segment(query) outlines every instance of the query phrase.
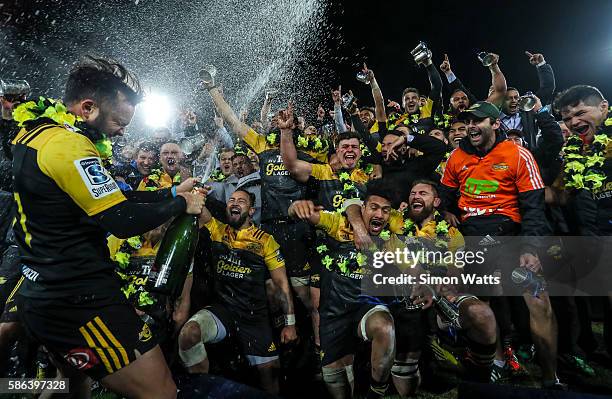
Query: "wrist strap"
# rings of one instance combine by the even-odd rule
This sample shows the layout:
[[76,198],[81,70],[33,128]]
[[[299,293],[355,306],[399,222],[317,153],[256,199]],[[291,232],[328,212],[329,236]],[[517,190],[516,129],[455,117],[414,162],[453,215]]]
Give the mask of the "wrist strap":
[[284,316],[285,322],[285,326],[292,326],[296,324],[295,314],[288,314]]

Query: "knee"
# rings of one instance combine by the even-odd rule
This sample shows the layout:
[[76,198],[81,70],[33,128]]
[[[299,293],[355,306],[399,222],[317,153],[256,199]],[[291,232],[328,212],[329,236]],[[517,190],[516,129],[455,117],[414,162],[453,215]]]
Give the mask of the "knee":
[[371,320],[368,320],[371,333],[371,338],[375,340],[385,340],[389,339],[394,340],[395,335],[394,324],[391,315],[385,312],[378,312],[371,316]]
[[495,340],[496,332],[496,322],[494,314],[491,308],[486,303],[481,302],[468,306],[466,314],[470,327],[479,331],[488,337],[493,337]]
[[183,327],[180,332],[179,337],[179,344],[180,348],[185,350],[190,348],[201,342],[202,338],[200,329],[199,324],[193,321],[188,321]]
[[6,322],[4,323],[0,323],[0,342],[9,342],[15,340],[20,330],[19,323],[15,322]]

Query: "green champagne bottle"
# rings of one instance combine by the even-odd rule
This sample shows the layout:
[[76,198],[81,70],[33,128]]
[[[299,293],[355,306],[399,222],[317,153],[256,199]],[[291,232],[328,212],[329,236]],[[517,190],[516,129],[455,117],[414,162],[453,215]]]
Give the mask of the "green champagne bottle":
[[147,291],[159,293],[175,298],[180,295],[194,255],[198,240],[199,230],[197,215],[183,214],[175,218],[168,228],[162,240],[154,262],[149,272],[146,287]]

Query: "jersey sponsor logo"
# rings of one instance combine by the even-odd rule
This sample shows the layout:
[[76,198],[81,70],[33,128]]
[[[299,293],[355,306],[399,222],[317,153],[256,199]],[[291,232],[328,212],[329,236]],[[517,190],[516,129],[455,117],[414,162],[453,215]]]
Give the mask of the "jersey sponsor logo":
[[138,337],[141,342],[145,342],[149,341],[152,337],[152,334],[150,329],[147,323],[144,323],[143,327]]
[[75,160],[74,163],[91,196],[95,199],[102,198],[115,192],[119,191],[119,187],[111,177],[107,170],[103,167],[99,158],[82,158],[84,159]]
[[496,192],[499,186],[499,182],[492,180],[482,180],[471,178],[467,178],[465,185],[465,189],[466,193],[474,196],[478,195],[482,193],[492,193]]
[[69,351],[64,357],[66,361],[74,367],[80,370],[86,370],[91,368],[98,364],[99,362],[97,357],[90,348],[76,348]]
[[[466,212],[464,216],[467,217],[484,215],[488,213],[493,213],[494,209],[487,208],[467,207],[463,207],[463,211],[465,211]],[[502,208],[498,208],[498,210],[500,209]]]
[[22,274],[23,276],[31,281],[35,282],[38,278],[40,274],[34,270],[24,265],[22,265]]
[[246,275],[250,274],[253,270],[250,268],[228,263],[221,259],[217,263],[217,273],[222,276],[242,279]]
[[286,170],[284,164],[268,163],[266,166],[266,176],[289,176],[290,172]]
[[337,209],[341,208],[345,200],[342,194],[337,194],[333,196],[332,203],[333,207]]
[[263,249],[263,245],[260,243],[250,243],[246,245],[246,250],[252,252],[259,254]]
[[269,348],[268,347],[268,352],[272,352],[276,351],[276,347],[274,343],[272,342]]
[[503,162],[500,163],[492,165],[492,169],[495,171],[500,171],[507,170],[509,169],[509,165],[507,163]]

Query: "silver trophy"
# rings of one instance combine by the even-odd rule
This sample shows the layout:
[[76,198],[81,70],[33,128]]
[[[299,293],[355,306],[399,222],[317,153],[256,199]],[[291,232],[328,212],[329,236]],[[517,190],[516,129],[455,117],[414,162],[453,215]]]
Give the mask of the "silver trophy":
[[370,80],[368,74],[362,71],[361,71],[356,74],[356,79],[361,82],[368,85],[370,84]]
[[208,141],[207,138],[202,135],[197,135],[190,137],[185,137],[180,140],[178,144],[182,151],[186,156],[190,155],[198,149],[204,146],[204,144]]
[[266,98],[271,99],[275,97],[278,94],[279,90],[275,88],[270,88],[265,92]]
[[537,102],[537,98],[535,96],[532,92],[528,91],[522,96],[520,98],[518,105],[520,110],[527,112],[533,110]]
[[29,94],[31,89],[30,86],[26,80],[8,79],[0,79],[0,96],[9,99],[25,98]]
[[477,56],[478,60],[482,63],[483,66],[488,67],[493,64],[494,60],[494,56],[490,53],[484,52],[477,52]]
[[415,62],[418,64],[424,64],[428,61],[431,60],[432,54],[432,52],[430,51],[425,43],[421,41],[411,52],[411,54],[414,58]]
[[342,104],[345,109],[350,109],[353,104],[354,104],[356,100],[355,96],[349,93],[347,93],[342,96]]
[[199,72],[199,77],[203,84],[207,86],[211,86],[214,85],[214,79],[217,73],[217,70],[215,66],[211,64],[205,64]]

